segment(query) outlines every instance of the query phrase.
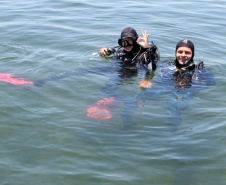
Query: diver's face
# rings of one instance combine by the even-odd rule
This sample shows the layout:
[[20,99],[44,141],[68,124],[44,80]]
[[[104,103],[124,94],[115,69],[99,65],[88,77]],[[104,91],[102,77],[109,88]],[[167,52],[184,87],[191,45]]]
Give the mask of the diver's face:
[[186,64],[191,60],[192,56],[192,50],[190,48],[186,47],[180,47],[177,49],[176,56],[177,60],[181,65],[185,65]]
[[123,48],[128,52],[130,52],[132,50],[133,46],[128,46]]
[[[133,46],[133,39],[131,38],[124,38],[126,39],[122,39],[122,45],[124,49],[128,52],[130,52],[132,50]],[[127,41],[130,45],[131,46],[126,46],[125,48],[124,44],[125,42],[123,41]]]

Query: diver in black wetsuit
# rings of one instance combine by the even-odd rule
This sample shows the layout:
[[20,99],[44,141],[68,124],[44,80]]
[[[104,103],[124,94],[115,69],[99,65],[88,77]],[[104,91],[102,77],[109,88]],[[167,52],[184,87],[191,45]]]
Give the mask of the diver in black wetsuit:
[[174,61],[166,63],[167,62],[163,62],[158,68],[160,72],[159,76],[155,77],[153,81],[154,85],[157,81],[157,86],[153,85],[151,89],[148,89],[144,92],[140,93],[137,97],[138,100],[154,100],[164,95],[168,95],[169,97],[166,104],[167,108],[168,121],[167,122],[172,132],[176,132],[182,121],[181,112],[189,107],[189,103],[200,90],[203,90],[210,86],[215,84],[214,76],[208,68],[205,68],[203,62],[196,64],[193,58],[194,56],[194,45],[189,39],[185,39],[178,42],[176,46],[176,52],[175,50],[176,58]]
[[[122,60],[124,65],[132,67],[143,67],[154,70],[156,69],[156,64],[158,61],[160,57],[159,52],[157,46],[152,43],[148,44],[148,40],[149,34],[148,34],[142,30],[141,29],[143,38],[138,37],[138,35],[136,31],[132,28],[128,27],[122,30],[120,39],[118,39],[118,44],[120,45],[113,48],[101,48],[100,52],[101,56],[105,57],[105,56],[114,54],[113,55],[114,58]],[[117,50],[116,52],[116,48],[120,48]]]
[[[35,86],[43,86],[46,82],[59,80],[71,76],[80,75],[88,73],[101,73],[107,70],[110,74],[116,67],[117,74],[119,74],[118,78],[119,82],[121,79],[126,80],[137,75],[137,69],[140,67],[144,67],[145,69],[149,69],[156,70],[156,64],[160,57],[159,52],[157,46],[152,43],[148,44],[148,40],[149,34],[142,30],[142,34],[143,38],[138,37],[137,32],[133,28],[129,27],[124,29],[123,29],[119,40],[118,41],[119,46],[112,48],[101,48],[100,52],[101,56],[106,57],[110,55],[113,59],[114,58],[121,60],[122,62],[118,63],[119,65],[109,67],[109,66],[96,67],[96,69],[89,69],[82,71],[69,71],[59,75],[54,75],[46,79],[44,79],[34,83]],[[151,78],[150,71],[152,70],[147,70],[147,73],[145,74],[145,78]],[[106,84],[106,89],[108,86]]]
[[[137,33],[132,27],[128,27],[122,30],[120,38],[118,41],[119,46],[112,48],[101,48],[100,53],[102,57],[118,59],[120,60],[115,60],[117,64],[116,66],[115,73],[112,73],[110,79],[106,84],[100,91],[102,97],[104,97],[103,99],[92,105],[87,109],[87,116],[92,118],[107,119],[112,117],[106,105],[113,101],[125,102],[127,103],[122,103],[121,107],[123,112],[122,117],[123,123],[125,127],[131,126],[131,117],[136,109],[136,106],[133,101],[129,98],[123,96],[119,93],[117,91],[120,85],[132,80],[132,78],[138,75],[138,69],[144,68],[145,74],[145,79],[148,78],[148,79],[154,77],[150,73],[156,69],[156,64],[159,59],[159,55],[158,48],[153,44],[148,44],[148,40],[149,34],[142,30],[142,38],[138,37]],[[133,110],[128,109],[128,105],[131,109]]]
[[174,67],[175,65],[176,70],[173,75],[172,81],[175,87],[174,93],[172,97],[168,99],[167,104],[169,119],[168,123],[171,127],[171,131],[176,131],[182,121],[181,115],[181,111],[187,109],[189,105],[190,100],[194,98],[195,94],[211,85],[215,85],[214,75],[206,68],[204,68],[204,64],[205,63],[201,62],[197,64],[194,61],[194,45],[189,39],[185,39],[178,42],[176,46],[176,58],[174,62]]

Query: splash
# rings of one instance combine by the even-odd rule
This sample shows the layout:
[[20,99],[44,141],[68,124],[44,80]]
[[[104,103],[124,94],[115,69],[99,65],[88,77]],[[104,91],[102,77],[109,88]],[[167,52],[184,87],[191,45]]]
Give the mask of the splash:
[[34,86],[33,82],[29,81],[24,81],[24,79],[22,78],[13,78],[12,79],[13,75],[4,73],[0,73],[0,81],[8,83],[15,85],[19,85],[24,86],[30,85]]
[[104,99],[99,101],[92,105],[88,108],[87,109],[87,117],[93,118],[96,119],[111,119],[112,117],[112,116],[109,110],[108,110],[110,106],[112,106],[114,102],[114,97],[109,97],[111,98],[104,98]]

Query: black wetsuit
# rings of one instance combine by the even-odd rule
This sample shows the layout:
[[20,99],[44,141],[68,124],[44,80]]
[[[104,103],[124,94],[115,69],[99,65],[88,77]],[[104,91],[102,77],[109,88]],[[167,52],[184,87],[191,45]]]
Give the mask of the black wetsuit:
[[204,67],[202,62],[196,65],[193,61],[184,66],[178,65],[177,60],[172,62],[163,62],[159,64],[158,68],[160,72],[154,79],[152,88],[145,91],[137,95],[136,99],[141,100],[154,100],[159,98],[165,95],[169,96],[166,103],[167,107],[166,113],[168,116],[168,123],[170,127],[171,131],[176,131],[180,124],[182,123],[181,112],[189,107],[190,102],[198,92],[205,89],[209,86],[215,85],[215,80],[213,75],[209,69]]
[[114,52],[114,58],[121,60],[123,65],[125,66],[141,68],[146,68],[151,70],[155,70],[156,68],[156,64],[159,60],[160,56],[159,57],[159,52],[157,46],[151,43],[150,45],[149,43],[149,48],[142,48],[140,45],[136,44],[134,45],[132,50],[129,52],[127,52],[124,48],[120,48],[116,51],[110,47],[109,50]]
[[[103,71],[109,71],[109,73],[112,73],[117,71],[117,73],[119,77],[118,81],[121,81],[126,80],[137,75],[137,69],[143,67],[149,69],[155,70],[156,68],[156,63],[158,62],[159,58],[158,48],[153,44],[152,45],[151,43],[149,48],[145,49],[138,45],[135,46],[131,52],[127,52],[122,48],[120,48],[116,51],[113,47],[113,49],[109,48],[108,50],[111,51],[111,55],[116,59],[119,59],[119,61],[117,60],[116,65],[113,64],[109,66],[100,66],[92,69],[88,69],[83,71],[68,71],[62,74],[60,74],[54,75],[42,80],[35,82],[34,81],[34,86],[41,86],[45,84],[46,82],[51,81],[55,81],[71,76],[83,75],[89,73],[103,73]],[[146,75],[148,76],[149,74],[149,70],[148,70]]]

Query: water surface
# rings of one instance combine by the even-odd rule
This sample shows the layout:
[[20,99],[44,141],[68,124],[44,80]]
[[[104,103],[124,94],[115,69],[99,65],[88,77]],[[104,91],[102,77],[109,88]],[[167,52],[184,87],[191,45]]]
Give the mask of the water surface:
[[[201,185],[224,185],[226,180],[225,119],[226,88],[224,75],[226,72],[225,67],[226,37],[225,28],[226,6],[225,1],[200,0],[195,2],[185,1],[166,1],[156,2],[144,1],[140,2],[123,0],[119,2],[105,1],[77,0],[40,0],[7,1],[3,0],[0,4],[1,29],[0,34],[0,54],[1,73],[7,73],[29,81],[37,82],[55,75],[72,74],[61,79],[48,81],[40,87],[25,88],[1,82],[0,104],[1,108],[0,135],[0,184],[77,184],[81,185],[94,184],[135,185],[139,184],[174,185],[188,185],[192,184]],[[125,83],[119,83],[114,61],[106,60],[91,54],[98,52],[101,47],[111,47],[116,46],[121,30],[128,26],[133,26],[141,36],[140,29],[146,29],[150,34],[150,38],[159,47],[162,62],[167,59],[173,59],[175,54],[175,46],[178,41],[185,38],[192,40],[195,45],[195,59],[204,61],[215,76],[216,85],[201,91],[192,99],[188,108],[182,112],[182,123],[173,135],[167,123],[167,109],[166,102],[169,96],[163,96],[157,100],[148,100],[136,103],[133,98],[140,93],[139,82],[145,75],[142,71]],[[106,89],[108,83],[117,88],[114,95],[120,97],[112,111],[113,118],[108,120],[98,120],[87,117],[86,109],[91,105],[111,94],[110,89]],[[79,71],[88,70],[84,75],[72,75]],[[160,73],[156,72],[152,82]],[[97,69],[106,69],[102,71]]]

